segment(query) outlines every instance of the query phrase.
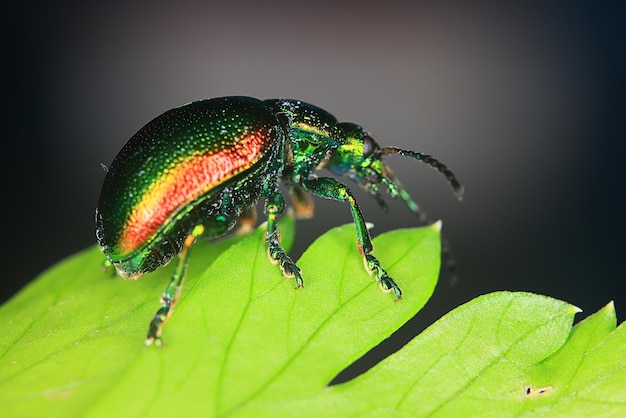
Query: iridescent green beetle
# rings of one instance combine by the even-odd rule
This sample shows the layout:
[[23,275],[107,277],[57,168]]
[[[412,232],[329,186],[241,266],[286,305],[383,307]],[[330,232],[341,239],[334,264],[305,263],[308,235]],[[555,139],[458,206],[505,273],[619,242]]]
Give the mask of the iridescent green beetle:
[[325,198],[348,202],[356,225],[358,250],[363,255],[366,269],[375,275],[384,291],[394,293],[396,300],[402,298],[401,290],[371,253],[373,248],[365,220],[350,189],[335,178],[312,176],[315,171],[325,168],[336,174],[344,175],[363,187],[384,207],[379,188],[385,185],[392,197],[400,196],[412,211],[418,212],[417,206],[383,161],[385,154],[401,154],[424,162],[444,174],[460,200],[463,190],[453,173],[431,156],[391,147],[382,148],[358,125],[338,122],[331,114],[317,107],[297,100],[283,99],[262,100],[235,96],[192,102],[166,112],[147,124],[127,142],[108,169],[101,192],[96,215],[96,236],[102,250],[119,275],[128,278],[137,278],[166,264],[179,254],[174,273],[162,296],[162,306],[151,321],[146,342],[160,341],[162,328],[172,312],[184,280],[191,247],[198,238],[212,239],[226,234],[237,222],[254,223],[254,206],[260,197],[264,197],[267,220],[266,240],[271,261],[279,264],[284,276],[294,278],[297,287],[303,286],[301,271],[280,245],[276,221],[285,209],[285,201],[278,187],[280,181],[290,189],[296,215],[308,216],[312,214],[311,194]]

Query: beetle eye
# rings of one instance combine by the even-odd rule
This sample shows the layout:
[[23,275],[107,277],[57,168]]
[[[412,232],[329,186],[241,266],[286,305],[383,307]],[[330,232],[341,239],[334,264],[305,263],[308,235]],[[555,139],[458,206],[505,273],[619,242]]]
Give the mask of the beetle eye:
[[363,148],[364,146],[363,153],[364,157],[367,157],[372,154],[376,147],[376,143],[372,137],[368,135],[364,135],[366,136],[363,139]]

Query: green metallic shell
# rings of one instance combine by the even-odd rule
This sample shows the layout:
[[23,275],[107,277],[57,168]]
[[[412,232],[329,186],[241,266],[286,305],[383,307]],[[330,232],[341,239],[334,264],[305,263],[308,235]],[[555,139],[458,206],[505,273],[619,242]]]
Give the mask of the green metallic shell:
[[265,187],[276,185],[284,164],[282,160],[285,138],[274,111],[263,101],[246,97],[225,97],[190,103],[164,113],[150,122],[132,137],[115,158],[108,171],[102,189],[96,215],[97,228],[96,235],[104,253],[122,275],[132,277],[151,271],[166,263],[181,250],[184,239],[195,225],[204,224],[210,237],[226,233],[232,226],[243,208],[257,200]]

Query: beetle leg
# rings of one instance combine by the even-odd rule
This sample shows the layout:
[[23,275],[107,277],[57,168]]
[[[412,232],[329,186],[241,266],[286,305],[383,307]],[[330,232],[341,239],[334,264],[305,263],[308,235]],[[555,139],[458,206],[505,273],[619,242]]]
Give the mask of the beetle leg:
[[285,204],[283,196],[277,191],[268,197],[265,208],[265,212],[267,216],[267,225],[266,240],[268,244],[268,255],[272,263],[279,264],[284,276],[288,278],[295,278],[296,284],[296,288],[303,287],[304,283],[301,274],[301,270],[291,258],[287,254],[280,244],[280,234],[277,225],[277,217],[283,213],[285,208]]
[[257,220],[256,203],[255,204],[245,207],[239,217],[237,221],[237,230],[236,232],[238,235],[243,234],[251,233]]
[[314,209],[314,203],[309,193],[308,193],[301,187],[297,185],[294,185],[291,190],[291,198],[295,213],[296,219],[309,219],[313,217]]
[[374,256],[370,254],[373,250],[371,239],[366,223],[356,201],[348,187],[334,178],[326,177],[303,180],[302,184],[305,189],[316,195],[324,198],[342,201],[346,201],[349,203],[356,227],[357,237],[357,246],[359,251],[364,257],[364,262],[366,270],[370,273],[375,273],[381,288],[384,292],[393,292],[397,300],[401,299],[402,293],[400,288],[381,266],[379,262]]
[[157,346],[161,344],[160,337],[163,325],[167,322],[180,295],[187,269],[189,258],[189,252],[196,239],[204,232],[204,227],[198,224],[186,238],[182,249],[178,257],[178,261],[171,279],[162,296],[161,300],[162,306],[157,312],[150,325],[145,344],[150,345],[154,342]]

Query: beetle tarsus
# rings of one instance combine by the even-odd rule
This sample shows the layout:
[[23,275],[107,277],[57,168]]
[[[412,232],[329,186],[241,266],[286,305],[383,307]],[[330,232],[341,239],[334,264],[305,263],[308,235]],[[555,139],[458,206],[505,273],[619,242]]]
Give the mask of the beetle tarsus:
[[301,274],[301,270],[293,260],[287,254],[279,243],[277,229],[270,234],[268,226],[268,233],[265,240],[268,242],[268,257],[272,263],[279,265],[284,276],[288,278],[294,278],[296,283],[296,288],[304,287],[304,282]]
[[376,274],[376,277],[382,291],[386,293],[393,292],[396,298],[395,300],[398,301],[402,299],[402,292],[399,286],[395,282],[380,265],[379,261],[375,257],[370,254],[366,254],[364,257],[364,263],[367,270],[372,273]]
[[148,333],[146,339],[146,345],[151,346],[153,343],[157,346],[161,346],[161,341],[160,336],[162,331],[162,327],[168,319],[170,315],[171,311],[171,304],[168,303],[159,309],[150,324]]

